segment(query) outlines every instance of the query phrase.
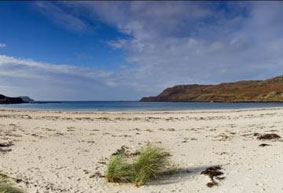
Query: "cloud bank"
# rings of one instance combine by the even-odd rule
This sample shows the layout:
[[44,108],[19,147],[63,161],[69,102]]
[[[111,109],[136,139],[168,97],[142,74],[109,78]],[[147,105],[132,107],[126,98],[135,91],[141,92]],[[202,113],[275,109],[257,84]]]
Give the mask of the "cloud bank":
[[128,38],[111,39],[105,42],[109,49],[119,49],[124,52],[127,61],[117,72],[103,71],[98,69],[77,67],[70,65],[47,64],[30,60],[13,58],[4,55],[0,56],[1,89],[11,94],[26,94],[40,99],[99,100],[134,100],[144,96],[157,94],[166,87],[181,84],[201,83],[206,84],[247,79],[263,79],[278,75],[283,74],[283,19],[283,2],[226,2],[225,4],[216,2],[146,2],[85,2],[37,3],[38,9],[49,13],[46,17],[67,29],[82,31],[90,27],[81,19],[87,17],[89,21],[99,21],[113,27],[120,32],[126,34]]

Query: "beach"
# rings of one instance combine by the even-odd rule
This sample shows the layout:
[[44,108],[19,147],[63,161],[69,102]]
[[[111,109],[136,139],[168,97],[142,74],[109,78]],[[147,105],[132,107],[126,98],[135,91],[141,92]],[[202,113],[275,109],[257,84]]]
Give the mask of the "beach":
[[[268,108],[264,109],[220,110],[177,111],[109,112],[93,112],[49,111],[5,109],[0,109],[0,143],[10,145],[0,148],[0,171],[17,180],[17,184],[29,193],[57,193],[61,192],[72,193],[107,193],[117,192],[122,193],[135,192],[139,193],[174,192],[205,192],[238,193],[247,192],[251,193],[266,192],[283,192],[283,139],[279,138],[269,139],[264,139],[263,134],[276,134],[283,137],[283,108]],[[123,146],[133,152],[147,144],[151,143],[164,148],[170,152],[172,161],[178,168],[176,173],[164,176],[138,188],[131,184],[117,184],[109,183],[103,178],[110,156]],[[200,173],[211,166],[220,166],[223,173],[223,179],[216,180],[218,184],[212,187],[206,185],[212,180],[206,175]]]

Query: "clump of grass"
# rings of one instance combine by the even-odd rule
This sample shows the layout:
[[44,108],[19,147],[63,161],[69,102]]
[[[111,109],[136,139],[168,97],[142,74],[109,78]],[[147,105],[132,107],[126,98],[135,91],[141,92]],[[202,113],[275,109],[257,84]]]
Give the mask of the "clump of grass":
[[22,193],[24,192],[19,189],[12,186],[7,183],[5,183],[1,182],[0,185],[0,193]]
[[0,183],[2,183],[6,181],[8,177],[7,175],[3,174],[0,173]]
[[9,177],[7,175],[0,173],[0,193],[23,193],[23,191],[13,186],[9,183],[10,181]]
[[123,154],[113,155],[108,165],[108,167],[106,173],[106,177],[109,183],[110,182],[115,182],[113,183],[120,182],[131,182],[134,180],[133,175],[134,177],[134,173],[132,165],[127,163],[125,159]]
[[153,145],[149,145],[142,150],[137,158],[134,163],[135,175],[135,184],[138,186],[145,184],[149,179],[158,177],[157,176],[157,175],[169,166],[169,158],[170,154],[163,149],[159,147],[151,146]]
[[133,183],[137,186],[143,185],[149,180],[157,177],[165,170],[170,166],[169,158],[170,154],[162,148],[153,145],[149,144],[143,148],[138,154],[131,154],[131,156],[127,155],[125,152],[118,154],[112,156],[107,168],[106,175],[106,179],[110,182],[114,182]]

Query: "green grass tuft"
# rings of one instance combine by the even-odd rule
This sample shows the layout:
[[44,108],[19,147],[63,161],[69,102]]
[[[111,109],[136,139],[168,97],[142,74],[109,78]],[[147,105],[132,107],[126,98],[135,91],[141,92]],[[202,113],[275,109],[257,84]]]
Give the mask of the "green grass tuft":
[[23,193],[23,191],[21,191],[21,190],[10,185],[6,183],[1,182],[0,185],[0,193]]
[[113,155],[109,163],[106,173],[106,177],[109,183],[110,182],[115,182],[113,183],[120,182],[132,182],[134,178],[134,173],[132,165],[128,164],[125,159],[123,154]]
[[166,169],[169,164],[169,159],[170,154],[163,149],[161,148],[150,145],[149,145],[143,149],[139,155],[134,163],[135,175],[135,184],[138,186],[145,184],[149,179],[158,177],[156,176],[165,169]]
[[106,175],[106,179],[111,182],[135,183],[136,186],[140,186],[145,184],[150,179],[158,177],[162,171],[166,170],[170,164],[169,160],[170,154],[162,148],[151,145],[148,145],[142,149],[139,154],[134,154],[135,157],[130,157],[124,153],[121,153],[117,155],[112,156],[107,168]]
[[11,183],[10,177],[4,174],[0,173],[0,193],[23,193],[23,191],[11,185],[10,181]]

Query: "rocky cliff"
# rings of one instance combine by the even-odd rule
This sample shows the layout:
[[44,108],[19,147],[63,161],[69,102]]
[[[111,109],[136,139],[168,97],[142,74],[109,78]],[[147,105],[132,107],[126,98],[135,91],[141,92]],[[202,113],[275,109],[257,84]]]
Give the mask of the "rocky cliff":
[[[33,101],[33,100],[27,97],[8,97],[0,94],[0,104],[14,104],[27,103]],[[28,101],[26,100],[29,99]]]
[[162,93],[157,96],[153,97],[144,97],[139,101],[147,102],[162,101],[183,102],[187,101],[198,102],[283,102],[283,75],[277,77],[261,81],[242,81],[230,83],[223,83],[215,85],[196,85],[198,84],[190,85],[180,85],[165,89]]

